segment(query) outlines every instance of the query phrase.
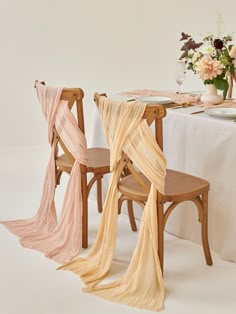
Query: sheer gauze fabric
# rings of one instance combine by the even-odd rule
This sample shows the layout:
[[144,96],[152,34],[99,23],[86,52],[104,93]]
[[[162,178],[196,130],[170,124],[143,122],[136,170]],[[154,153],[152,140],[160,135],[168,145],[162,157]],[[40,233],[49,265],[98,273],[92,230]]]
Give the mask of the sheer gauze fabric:
[[[164,289],[161,269],[157,252],[158,245],[157,232],[157,214],[156,210],[157,190],[164,194],[164,183],[166,172],[166,160],[153,135],[146,121],[142,117],[144,113],[146,105],[138,102],[132,103],[127,102],[117,103],[105,97],[100,97],[99,105],[99,109],[104,129],[106,139],[111,151],[111,167],[112,175],[109,188],[105,202],[97,237],[88,256],[84,258],[78,258],[71,262],[58,268],[72,271],[79,275],[87,287],[83,290],[87,292],[115,302],[124,303],[132,306],[156,311],[162,309],[164,300]],[[148,200],[144,209],[137,244],[126,272],[121,278],[113,282],[106,284],[99,284],[102,280],[106,278],[111,265],[115,247],[117,227],[118,207],[118,191],[117,186],[122,169],[124,165],[122,159],[122,151],[124,151],[128,156],[147,177],[151,182],[151,187]]]
[[[42,107],[43,112],[48,124],[48,139],[51,146],[51,152],[45,176],[42,196],[40,206],[36,215],[29,219],[0,222],[4,225],[13,233],[18,236],[21,244],[25,247],[41,251],[48,257],[59,263],[64,263],[69,261],[76,256],[77,256],[81,247],[82,235],[82,206],[81,183],[80,163],[87,164],[87,148],[85,136],[78,127],[75,117],[68,107],[68,102],[64,100],[60,100],[63,88],[55,88],[36,83],[37,96]],[[75,159],[75,161],[68,182],[63,203],[60,220],[57,223],[57,218],[54,200],[55,189],[56,185],[55,174],[55,163],[54,156],[56,153],[56,145],[53,139],[53,129],[54,125],[60,137]]]

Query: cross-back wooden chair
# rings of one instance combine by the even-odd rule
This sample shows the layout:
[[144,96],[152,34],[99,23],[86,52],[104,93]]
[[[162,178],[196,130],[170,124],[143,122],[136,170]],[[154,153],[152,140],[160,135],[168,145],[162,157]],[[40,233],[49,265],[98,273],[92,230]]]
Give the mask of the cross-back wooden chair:
[[[97,201],[98,211],[102,213],[102,181],[103,175],[110,172],[110,153],[109,149],[103,148],[88,148],[88,165],[81,164],[81,183],[83,203],[82,232],[82,247],[87,249],[88,243],[88,199],[90,191],[94,183],[97,182]],[[56,167],[56,182],[59,186],[61,176],[63,172],[70,174],[74,162],[74,158],[65,145],[54,127],[54,137],[53,139],[58,147],[55,157]],[[76,116],[79,128],[85,134],[84,124],[83,103],[84,94],[82,88],[64,88],[60,100],[67,100],[70,110],[75,104],[76,108]],[[87,177],[89,173],[94,175],[89,181]],[[63,152],[61,155],[57,155],[60,150],[60,146]]]
[[[165,181],[165,194],[163,195],[157,191],[158,196],[156,206],[157,210],[158,238],[158,254],[162,271],[163,271],[164,253],[164,230],[168,217],[176,206],[185,201],[192,201],[197,207],[201,229],[202,243],[207,265],[212,265],[212,260],[208,240],[208,198],[209,184],[206,180],[184,173],[167,169],[167,173]],[[118,185],[118,189],[120,193],[119,202],[119,212],[120,212],[123,201],[127,201],[129,217],[133,232],[137,230],[133,209],[132,202],[135,202],[144,207],[147,200],[150,188],[150,182],[133,164],[131,160],[123,152],[124,172],[127,175],[122,175]],[[153,104],[151,105],[147,105],[143,118],[146,119],[149,125],[155,122],[155,137],[159,147],[163,150],[162,120],[166,114],[165,108],[159,104]],[[99,95],[95,93],[95,100],[98,106],[99,102]],[[170,203],[166,210],[164,207],[165,203]]]
[[228,79],[228,85],[229,83],[227,94],[227,98],[232,98],[233,94],[233,89],[234,81],[236,84],[236,72],[233,74],[229,74]]
[[228,88],[227,95],[228,98],[232,98],[233,88],[233,75],[231,75],[233,74],[229,75],[228,80],[228,84],[229,84]]

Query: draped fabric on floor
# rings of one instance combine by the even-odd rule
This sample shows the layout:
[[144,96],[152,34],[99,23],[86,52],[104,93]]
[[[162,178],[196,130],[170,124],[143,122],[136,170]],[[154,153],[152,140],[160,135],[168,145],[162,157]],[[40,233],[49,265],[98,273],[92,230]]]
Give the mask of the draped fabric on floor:
[[[164,295],[164,288],[162,276],[157,250],[158,246],[157,231],[157,214],[156,210],[157,190],[164,194],[164,183],[166,172],[166,163],[165,158],[154,137],[146,121],[142,117],[147,105],[139,102],[133,103],[129,102],[115,103],[105,97],[100,97],[99,109],[103,124],[106,139],[111,151],[111,166],[112,176],[102,215],[97,237],[88,256],[84,258],[78,258],[67,264],[58,268],[72,271],[79,275],[86,285],[85,291],[109,300],[130,305],[136,307],[152,310],[159,310],[163,307]],[[116,240],[118,209],[118,181],[123,167],[122,160],[122,151],[124,151],[128,156],[147,177],[151,182],[151,187],[148,199],[144,210],[139,233],[138,241],[126,273],[119,279],[111,283],[105,284],[99,284],[107,275],[111,266]]]
[[[81,183],[80,163],[87,164],[87,148],[85,136],[78,127],[76,120],[68,106],[68,102],[64,100],[60,100],[63,88],[56,88],[45,86],[36,82],[36,88],[39,101],[48,124],[48,138],[51,145],[51,152],[45,176],[42,196],[40,206],[38,212],[33,218],[28,219],[0,222],[4,225],[13,233],[18,236],[21,243],[24,247],[35,249],[41,251],[48,257],[60,263],[64,263],[69,261],[76,256],[77,256],[81,247],[82,235],[82,206]],[[54,197],[56,184],[55,165],[54,155],[56,154],[56,146],[53,140],[53,128],[54,124],[60,137],[75,159],[75,161],[70,175],[65,194],[60,218],[58,222],[55,208]]]

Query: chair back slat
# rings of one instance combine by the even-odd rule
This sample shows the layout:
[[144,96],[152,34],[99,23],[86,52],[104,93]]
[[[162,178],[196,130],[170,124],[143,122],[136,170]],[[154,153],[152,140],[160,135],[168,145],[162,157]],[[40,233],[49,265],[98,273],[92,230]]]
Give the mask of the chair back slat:
[[78,125],[81,131],[85,134],[84,120],[83,105],[82,98],[77,98],[76,100],[77,116]]
[[139,183],[140,187],[142,188],[145,193],[149,193],[149,186],[146,184],[145,183],[138,172],[134,167],[130,161],[128,161],[127,166],[130,172],[133,176],[135,180]]
[[[76,107],[76,117],[78,125],[81,131],[84,133],[84,126],[83,105],[83,100],[84,94],[82,89],[78,88],[64,88],[61,95],[61,100],[64,100],[68,101],[68,107],[69,107],[71,111],[75,103]],[[66,157],[69,162],[73,164],[75,160],[73,156],[69,151],[64,143],[60,137],[54,125],[54,131],[53,129],[54,136],[54,140],[58,142],[56,144],[60,143],[59,144],[65,154]]]

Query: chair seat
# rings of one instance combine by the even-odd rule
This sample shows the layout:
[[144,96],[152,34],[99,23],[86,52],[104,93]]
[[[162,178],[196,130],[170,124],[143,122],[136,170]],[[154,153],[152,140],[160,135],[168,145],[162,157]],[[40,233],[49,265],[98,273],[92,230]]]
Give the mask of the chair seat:
[[[187,200],[194,198],[199,195],[199,194],[209,190],[209,182],[203,179],[187,174],[173,170],[167,169],[165,184],[165,189],[164,202],[175,202]],[[141,187],[131,174],[127,176],[122,178],[119,184],[119,190],[123,195],[127,196],[132,199],[137,201],[146,202],[148,195],[147,193],[143,191]],[[144,175],[140,173],[140,176],[146,185],[150,188],[150,183],[148,179]]]
[[[89,148],[88,151],[88,159],[87,172],[92,172],[97,173],[101,172],[106,173],[110,172],[110,165],[109,167],[110,161],[110,153],[109,149],[103,148]],[[68,160],[65,154],[64,154],[57,157],[56,162],[57,167],[67,172],[70,172],[72,167],[72,163]]]

